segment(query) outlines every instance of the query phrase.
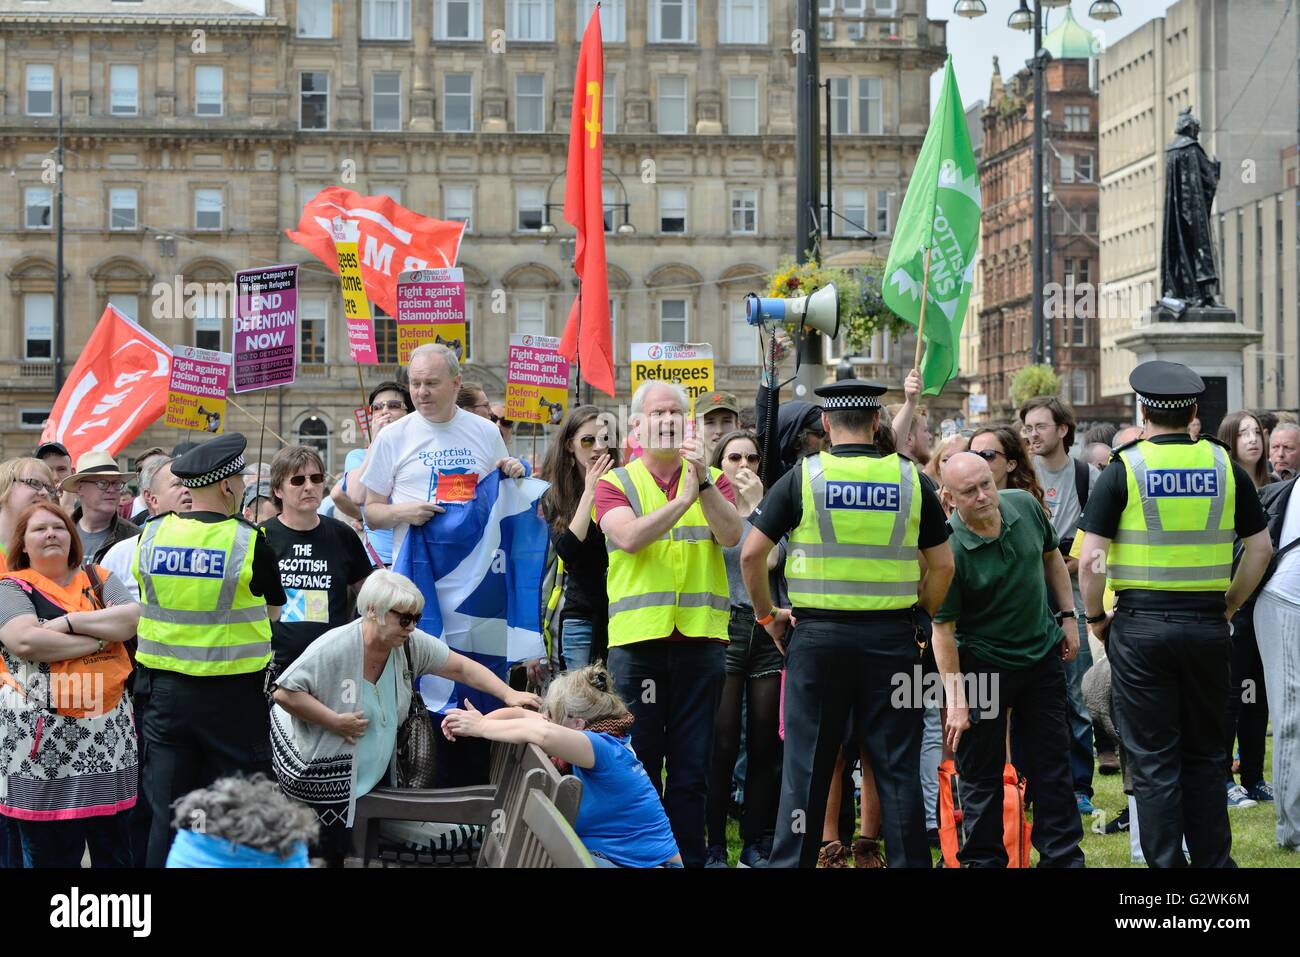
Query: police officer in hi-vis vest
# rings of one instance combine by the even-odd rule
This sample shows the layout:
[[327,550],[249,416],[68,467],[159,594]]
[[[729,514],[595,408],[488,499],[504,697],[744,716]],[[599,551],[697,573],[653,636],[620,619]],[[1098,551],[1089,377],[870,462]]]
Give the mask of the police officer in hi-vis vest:
[[[1252,593],[1272,556],[1266,516],[1248,474],[1231,461],[1229,449],[1204,433],[1194,442],[1187,432],[1206,386],[1200,376],[1179,362],[1149,361],[1136,367],[1129,380],[1138,400],[1145,437],[1120,447],[1096,484],[1078,527],[1085,533],[1079,567],[1084,609],[1093,634],[1107,643],[1112,672],[1112,694],[1120,736],[1131,764],[1141,847],[1151,867],[1186,867],[1182,849],[1184,837],[1194,867],[1233,867],[1225,785],[1225,707],[1230,685],[1230,618]],[[1102,594],[1108,581],[1117,594],[1116,610],[1105,614]],[[1242,559],[1233,574],[1234,538],[1243,541]]]
[[[776,483],[750,518],[754,528],[742,548],[742,571],[757,617],[786,655],[784,768],[780,805],[770,867],[815,866],[826,803],[837,753],[846,739],[850,714],[857,723],[857,737],[869,756],[882,809],[882,832],[889,866],[931,866],[920,782],[920,757],[924,710],[923,689],[899,696],[897,678],[914,685],[923,650],[913,609],[918,604],[932,615],[940,605],[955,571],[945,516],[937,497],[922,483],[914,463],[893,453],[882,457],[873,444],[885,386],[849,378],[817,389],[832,449],[807,457]],[[785,569],[792,609],[773,608],[765,565],[769,551],[786,534],[790,536]]]
[[132,570],[139,585],[142,612],[138,628],[137,667],[150,688],[151,706],[143,732],[148,746],[144,788],[153,814],[147,861],[149,867],[163,867],[171,844],[172,801],[231,773],[271,772],[269,710],[262,683],[271,652],[270,624],[286,601],[274,556],[261,530],[237,516],[243,490],[245,437],[235,432],[202,444],[174,461],[171,472],[190,490],[194,507],[186,514],[170,512],[149,519],[141,535]]

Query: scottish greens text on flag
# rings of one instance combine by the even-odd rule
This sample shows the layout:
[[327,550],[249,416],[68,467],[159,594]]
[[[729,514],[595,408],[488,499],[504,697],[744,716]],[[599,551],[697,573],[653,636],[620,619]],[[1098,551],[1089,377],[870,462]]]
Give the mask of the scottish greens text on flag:
[[950,57],[946,63],[942,94],[911,176],[891,244],[883,280],[885,303],[894,313],[914,326],[919,325],[926,249],[931,249],[923,337],[926,347],[920,370],[926,395],[939,395],[944,385],[958,374],[959,337],[974,275],[981,211],[979,174]]
[[[472,501],[444,503],[446,510],[422,526],[411,526],[392,569],[412,580],[427,598],[419,626],[424,632],[441,637],[452,649],[486,666],[506,682],[511,665],[545,655],[540,619],[542,586],[549,542],[547,527],[538,514],[538,503],[548,484],[538,479],[504,479],[496,469],[479,481]],[[420,679],[417,687],[430,711],[441,714],[469,699],[484,713],[502,706],[499,699],[432,674]]]

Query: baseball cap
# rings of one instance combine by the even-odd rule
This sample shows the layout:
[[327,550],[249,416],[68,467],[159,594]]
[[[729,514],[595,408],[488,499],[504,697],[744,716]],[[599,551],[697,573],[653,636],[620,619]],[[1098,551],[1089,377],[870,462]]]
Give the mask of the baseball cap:
[[695,415],[698,420],[711,411],[722,410],[730,411],[739,416],[740,408],[737,398],[734,394],[726,392],[711,392],[697,397],[695,404]]
[[35,449],[33,456],[38,459],[47,454],[56,454],[71,457],[66,447],[60,443],[51,441],[43,443]]
[[254,485],[247,485],[245,489],[241,504],[241,510],[248,507],[252,503],[254,499],[260,497],[272,500],[271,485],[270,481],[262,481]]

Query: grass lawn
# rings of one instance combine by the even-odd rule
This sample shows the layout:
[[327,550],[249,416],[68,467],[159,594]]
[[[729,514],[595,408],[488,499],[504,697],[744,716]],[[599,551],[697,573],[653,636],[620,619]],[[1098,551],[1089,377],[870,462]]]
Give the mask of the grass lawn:
[[[1300,853],[1283,850],[1277,846],[1275,838],[1275,817],[1272,803],[1261,803],[1253,808],[1229,810],[1233,836],[1233,857],[1240,867],[1300,867]],[[1098,833],[1106,821],[1113,819],[1127,804],[1122,790],[1120,774],[1102,776],[1098,773],[1094,777],[1094,805],[1102,814],[1094,820],[1085,820],[1083,847],[1088,867],[1146,867],[1131,862],[1129,836],[1126,832],[1113,835]],[[730,865],[735,867],[742,847],[736,820],[728,819],[728,848]],[[1266,739],[1265,777],[1271,780],[1272,758],[1272,737]],[[1031,859],[1036,863],[1039,855],[1034,851]]]

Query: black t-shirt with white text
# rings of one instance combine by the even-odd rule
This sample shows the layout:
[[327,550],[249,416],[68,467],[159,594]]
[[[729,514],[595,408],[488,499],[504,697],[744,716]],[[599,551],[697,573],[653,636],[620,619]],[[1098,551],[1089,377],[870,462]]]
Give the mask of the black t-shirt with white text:
[[277,516],[261,524],[277,561],[281,582],[287,599],[278,621],[272,624],[272,643],[275,664],[281,671],[290,664],[321,634],[350,620],[348,588],[363,581],[371,571],[372,565],[356,532],[343,522],[321,515],[318,525],[310,531],[300,531],[286,527]]

